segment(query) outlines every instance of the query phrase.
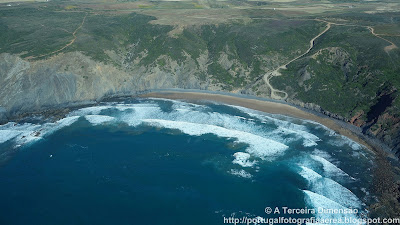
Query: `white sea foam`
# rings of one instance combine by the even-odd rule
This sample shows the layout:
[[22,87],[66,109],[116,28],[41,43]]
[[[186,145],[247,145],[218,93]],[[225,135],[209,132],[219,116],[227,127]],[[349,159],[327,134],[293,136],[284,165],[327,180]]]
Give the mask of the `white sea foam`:
[[112,121],[115,119],[114,117],[101,115],[86,115],[85,118],[89,122],[94,125],[97,125]]
[[21,134],[21,131],[13,130],[0,130],[0,144],[5,142],[14,138],[20,134]]
[[38,131],[41,125],[37,125],[28,123],[22,124],[12,123],[8,123],[0,127],[0,143],[3,143],[7,141],[13,141],[15,147],[20,146],[26,143],[31,142],[41,138],[37,136],[41,133],[39,132]]
[[93,115],[97,115],[101,113],[101,111],[107,109],[112,108],[112,106],[91,106],[93,107],[88,107],[79,109],[72,112],[67,116],[76,116]]
[[335,165],[324,158],[316,155],[310,155],[311,158],[316,161],[322,164],[324,171],[324,173],[330,177],[337,176],[347,176],[349,175]]
[[140,124],[141,124],[143,119],[147,119],[158,118],[163,117],[164,113],[161,111],[160,107],[151,105],[145,106],[138,106],[130,105],[129,107],[132,111],[132,112],[125,114],[121,115],[121,120],[131,126],[136,126]]
[[26,144],[30,144],[42,139],[42,138],[43,137],[39,136],[43,134],[38,131],[26,131],[21,134],[21,136],[20,134],[16,140],[17,145],[21,146]]
[[338,135],[336,139],[337,140],[330,140],[329,143],[336,146],[342,147],[346,145],[350,146],[353,150],[359,150],[363,148],[364,147],[360,144],[356,142],[345,136],[339,135]]
[[256,163],[256,161],[249,161],[249,160],[251,156],[250,154],[242,152],[237,152],[232,155],[236,158],[233,161],[233,163],[241,165],[243,167],[251,167],[255,165]]
[[[326,129],[330,134],[335,132],[327,127],[317,122],[310,120],[300,120],[290,117],[282,115],[272,115],[255,110],[239,106],[232,106],[253,117],[255,117],[262,121],[267,122],[272,122],[279,127],[277,128],[287,132],[295,133],[309,140],[305,141],[305,147],[313,146],[317,144],[316,142],[321,140],[318,137],[308,132],[307,127],[303,125],[309,123],[316,125],[321,128]],[[300,122],[302,124],[296,124]]]
[[204,108],[209,108],[208,106],[204,105],[197,104],[189,102],[187,102],[179,100],[170,99],[162,98],[158,98],[153,97],[149,98],[146,98],[146,99],[158,101],[166,101],[174,103],[174,106],[190,106],[196,108],[201,108],[206,109]]
[[294,123],[291,118],[282,116],[285,120],[279,119],[273,116],[269,116],[258,111],[238,106],[232,106],[249,115],[258,119],[262,122],[267,123],[271,123],[275,124],[278,128],[272,133],[279,136],[283,134],[293,134],[298,137],[294,140],[303,139],[303,147],[309,147],[316,146],[318,141],[321,140],[316,135],[309,133],[307,127]]
[[134,110],[138,108],[159,108],[158,104],[148,103],[141,103],[137,104],[117,104],[113,107],[120,111]]
[[303,178],[307,180],[309,184],[309,188],[314,192],[324,196],[346,207],[351,208],[357,208],[357,209],[361,208],[361,201],[348,189],[336,182],[328,178],[323,177],[311,169],[307,168],[308,167],[301,166],[301,172],[299,173]]
[[317,129],[321,129],[325,131],[325,135],[332,136],[337,136],[338,134],[333,130],[324,125],[319,123],[315,121],[309,120],[303,120],[303,124],[307,124],[307,123],[315,125],[315,126]]
[[331,210],[345,210],[348,212],[350,212],[349,208],[347,208],[337,202],[325,197],[325,196],[306,190],[303,190],[304,195],[305,193],[305,198],[306,202],[314,208],[317,212],[316,216],[318,219],[329,220],[334,220],[338,221],[340,220],[344,222],[340,223],[335,223],[335,225],[348,224],[355,224],[359,225],[359,223],[345,223],[345,218],[349,219],[354,222],[354,219],[358,219],[357,215],[353,213],[345,213],[341,214],[335,213],[318,213],[319,208],[320,209]]
[[[204,110],[209,109],[209,107],[205,105],[201,105],[188,102],[173,100],[169,100],[169,101],[174,103],[172,107],[175,108],[180,108],[184,107],[185,108],[189,108],[199,110]],[[166,100],[164,99],[163,99],[164,101]]]
[[245,178],[251,178],[252,176],[251,174],[242,169],[240,170],[235,169],[231,169],[230,172],[233,176],[234,175]]
[[282,127],[278,127],[278,128],[275,132],[282,134],[283,133],[289,133],[297,135],[297,137],[303,139],[303,146],[305,147],[309,147],[316,146],[318,141],[320,141],[320,140],[317,136],[303,130],[287,129],[289,128]]
[[247,118],[239,116],[233,116],[239,119],[246,120],[247,120]]
[[312,153],[315,155],[317,155],[324,158],[325,159],[329,161],[332,161],[332,157],[331,156],[328,152],[315,148]]
[[309,181],[313,181],[318,179],[323,178],[321,175],[309,168],[304,166],[300,166],[301,170],[299,174],[304,178]]
[[53,123],[47,123],[42,126],[45,134],[51,134],[56,131],[60,130],[60,129],[71,125],[77,121],[80,117],[81,116],[71,116],[64,118]]
[[145,119],[143,121],[154,126],[157,126],[170,129],[177,129],[184,133],[195,136],[200,136],[206,134],[214,134],[221,137],[230,138],[235,138],[237,142],[246,143],[250,146],[245,150],[254,156],[259,157],[263,159],[272,159],[269,157],[280,156],[289,147],[285,145],[276,141],[245,132],[236,130],[232,130],[217,126],[213,125],[192,123],[179,121],[174,121],[154,119]]
[[285,127],[289,129],[300,130],[307,130],[305,126],[303,125],[296,124],[295,121],[303,121],[301,120],[295,119],[291,117],[280,115],[270,114],[255,110],[239,106],[229,105],[230,106],[234,108],[238,109],[244,113],[245,113],[249,115],[262,121],[268,122],[272,122],[279,126]]
[[53,123],[46,123],[41,125],[31,124],[24,124],[23,127],[25,128],[23,133],[17,139],[17,144],[21,145],[30,144],[35,142],[41,139],[45,136],[49,135],[61,129],[62,128],[69,126],[78,120],[80,116],[71,116],[59,120]]
[[6,126],[0,127],[0,129],[6,127],[8,130],[3,130],[0,134],[1,139],[1,133],[8,133],[7,140],[13,139],[15,143],[15,147],[17,147],[28,144],[33,143],[43,138],[44,136],[49,135],[58,130],[62,128],[70,125],[79,119],[80,116],[70,116],[72,117],[67,117],[53,123],[38,124],[34,124],[28,123],[22,124],[10,123]]
[[121,105],[117,106],[120,108],[128,107],[132,110],[119,116],[118,116],[121,120],[131,126],[137,126],[141,124],[144,119],[156,119],[188,122],[192,123],[213,125],[233,130],[236,130],[250,133],[268,138],[265,132],[259,126],[255,126],[253,121],[245,121],[242,119],[231,115],[208,111],[208,107],[205,107],[189,103],[185,103],[173,101],[172,110],[171,112],[163,112],[159,106],[152,104],[144,104],[144,106],[134,105],[125,106]]

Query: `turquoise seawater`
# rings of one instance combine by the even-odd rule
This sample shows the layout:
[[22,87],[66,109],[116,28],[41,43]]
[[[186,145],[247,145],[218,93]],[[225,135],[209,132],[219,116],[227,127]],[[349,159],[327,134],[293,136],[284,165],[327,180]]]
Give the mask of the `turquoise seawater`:
[[[65,118],[56,122],[9,123],[0,127],[0,224],[36,224],[40,225],[87,224],[211,224],[226,224],[228,218],[275,218],[279,216],[299,218],[309,217],[324,218],[362,218],[366,207],[373,197],[370,190],[373,161],[373,156],[360,145],[314,122],[263,113],[245,108],[210,102],[193,103],[160,99],[142,99],[116,103],[106,103],[100,106],[84,108],[72,112]],[[266,214],[265,207],[277,208],[340,209],[357,209],[358,213],[349,214],[335,213],[281,214]]]

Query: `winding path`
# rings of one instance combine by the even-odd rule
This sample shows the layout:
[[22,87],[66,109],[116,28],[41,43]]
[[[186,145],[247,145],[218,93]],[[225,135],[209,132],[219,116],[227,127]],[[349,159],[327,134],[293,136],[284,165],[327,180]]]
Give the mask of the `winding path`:
[[76,34],[82,27],[84,25],[86,18],[88,14],[89,13],[86,13],[80,25],[75,30],[72,34],[73,35],[73,39],[67,44],[61,48],[52,52],[45,54],[37,56],[35,56],[27,57],[28,61],[30,59],[34,59],[39,58],[50,55],[57,53],[63,50],[74,43],[77,37]]
[[381,34],[377,34],[374,32],[374,28],[369,26],[366,27],[371,31],[371,32],[373,35],[391,44],[391,45],[385,47],[384,49],[387,54],[390,50],[398,48],[393,42],[386,39],[382,37],[381,38]]
[[286,69],[289,64],[295,61],[304,56],[310,52],[314,46],[314,44],[315,40],[328,31],[331,27],[331,25],[346,26],[355,26],[367,28],[371,33],[373,35],[391,44],[385,47],[384,46],[384,50],[388,55],[390,51],[398,48],[393,42],[385,38],[381,37],[381,34],[376,34],[373,27],[369,26],[358,25],[350,24],[343,24],[331,22],[325,20],[319,19],[313,19],[316,21],[325,22],[326,24],[326,28],[316,36],[312,39],[310,41],[310,46],[307,51],[286,63],[286,64],[280,66],[274,70],[264,75],[263,74],[263,79],[268,87],[271,91],[271,97],[272,99],[283,100],[287,99],[288,95],[287,92],[280,90],[275,89],[270,83],[270,79],[275,76],[279,76],[282,74],[278,71],[281,69]]
[[[368,29],[371,33],[373,35],[376,37],[381,39],[391,44],[390,45],[383,48],[387,54],[390,50],[394,49],[396,49],[399,47],[391,41],[385,38],[381,37],[386,35],[384,34],[379,34],[375,33],[374,28],[371,26],[367,26],[351,24],[344,24],[331,22],[324,20],[320,19],[316,19],[314,20],[319,21],[334,25],[341,26],[348,26],[363,27]],[[391,35],[387,35],[385,36],[390,36]],[[392,35],[395,36],[399,36],[397,35]]]
[[[325,29],[316,36],[310,40],[310,46],[307,50],[307,51],[302,54],[291,60],[285,64],[280,66],[271,72],[266,73],[263,78],[268,87],[271,91],[271,98],[281,100],[286,100],[288,96],[287,92],[275,89],[270,83],[270,79],[275,76],[280,76],[279,70],[282,69],[286,69],[288,65],[294,61],[295,61],[307,54],[311,51],[315,44],[314,45],[315,40],[328,31],[331,27],[331,23],[329,22],[328,22]],[[282,94],[280,96],[279,92],[280,93]]]

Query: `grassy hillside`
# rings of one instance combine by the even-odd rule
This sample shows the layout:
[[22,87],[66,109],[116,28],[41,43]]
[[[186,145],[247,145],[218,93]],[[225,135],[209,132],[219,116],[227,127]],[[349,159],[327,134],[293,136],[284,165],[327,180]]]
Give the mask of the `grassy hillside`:
[[360,111],[364,112],[363,119],[368,120],[368,113],[372,113],[372,107],[378,103],[380,98],[383,94],[389,94],[395,101],[388,106],[392,105],[391,111],[397,116],[400,108],[400,103],[397,97],[397,91],[400,87],[400,68],[398,64],[400,61],[400,51],[396,49],[387,52],[383,49],[390,44],[372,35],[369,30],[363,27],[335,26],[315,42],[317,46],[305,57],[289,65],[287,70],[282,71],[283,76],[272,78],[272,85],[283,90],[287,89],[292,96],[306,102],[316,103],[326,110],[350,118]]
[[33,7],[29,6],[13,7],[4,7],[0,8],[0,51],[4,52],[22,54],[23,57],[36,56],[48,53],[56,50],[62,47],[72,39],[72,33],[81,22],[84,15],[85,14],[81,12],[61,13],[57,12],[60,7],[38,6]]
[[[157,18],[151,16],[135,13],[112,14],[108,13],[94,13],[90,10],[84,8],[78,11],[69,11],[69,6],[51,5],[45,7],[41,5],[29,8],[5,8],[0,10],[2,19],[0,24],[1,32],[0,52],[14,53],[31,60],[45,59],[55,54],[74,39],[73,32],[77,30],[73,44],[63,49],[61,53],[79,51],[98,61],[104,62],[123,68],[134,66],[147,66],[154,65],[165,66],[166,58],[182,63],[187,57],[197,60],[201,54],[207,53],[207,71],[199,71],[198,76],[204,80],[211,78],[214,84],[219,85],[226,90],[241,89],[254,82],[256,78],[288,59],[293,57],[307,49],[309,40],[321,30],[324,25],[320,22],[309,20],[277,19],[265,19],[248,22],[239,21],[231,23],[195,25],[186,27],[179,34],[170,35],[175,26],[152,24]],[[110,57],[109,51],[113,51],[119,57]],[[77,29],[86,18],[81,28]]]

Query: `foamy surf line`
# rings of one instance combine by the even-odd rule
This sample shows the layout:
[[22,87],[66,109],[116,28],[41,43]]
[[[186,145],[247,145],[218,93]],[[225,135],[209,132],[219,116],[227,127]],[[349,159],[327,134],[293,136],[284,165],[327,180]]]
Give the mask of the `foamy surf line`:
[[310,190],[331,200],[336,202],[340,202],[340,204],[348,208],[356,209],[360,209],[362,204],[355,194],[354,194],[348,189],[341,185],[335,181],[329,178],[324,177],[319,174],[311,169],[304,166],[300,166],[301,170],[299,174],[308,182],[309,188]]
[[110,116],[98,115],[87,115],[85,116],[84,116],[86,120],[88,120],[91,124],[96,125],[103,124],[114,120],[115,118]]
[[[360,225],[366,223],[359,223],[361,218],[357,214],[358,210],[347,208],[337,202],[318,194],[308,190],[303,190],[305,201],[315,210],[316,218],[320,220],[327,221],[343,221],[340,223],[335,223],[335,225],[343,225],[347,224]],[[330,213],[329,214],[330,210],[335,210],[342,213]],[[345,222],[348,220],[350,222]]]
[[0,143],[3,143],[14,138],[20,134],[21,134],[21,131],[11,130],[0,130]]
[[[247,152],[255,156],[262,158],[269,156],[277,156],[283,154],[288,147],[279,136],[283,133],[289,133],[295,135],[297,140],[303,140],[303,146],[308,147],[315,146],[320,139],[316,136],[308,132],[305,126],[296,124],[286,121],[257,113],[257,111],[240,107],[234,107],[263,122],[267,122],[275,124],[279,128],[270,132],[257,125],[252,121],[240,116],[210,112],[207,106],[173,100],[151,99],[151,102],[143,102],[132,104],[111,103],[107,105],[82,108],[72,112],[65,118],[54,123],[48,123],[41,125],[28,124],[22,125],[6,125],[0,126],[0,144],[20,136],[28,137],[32,140],[25,142],[28,142],[39,139],[53,130],[57,130],[63,127],[68,126],[75,122],[78,118],[83,117],[93,125],[99,125],[107,123],[124,122],[131,126],[136,126],[145,122],[172,129],[178,129],[190,135],[202,135],[208,133],[212,133],[218,136],[228,138],[236,138],[238,142],[246,143],[250,145]],[[173,103],[172,107],[173,111],[167,112],[162,111],[159,104],[154,101],[169,101]],[[319,161],[327,168],[333,169],[334,165],[330,164],[322,158],[314,157],[315,160]],[[236,163],[243,166],[250,165],[251,161],[246,161],[237,157]],[[105,113],[111,109],[115,109],[121,113],[112,116]],[[342,143],[346,144],[350,144],[349,139],[345,139]]]
[[41,139],[46,136],[50,135],[61,128],[69,126],[78,120],[80,116],[70,116],[72,117],[67,117],[57,121],[53,123],[35,124],[29,123],[19,124],[11,122],[0,127],[0,144],[9,141],[14,141],[14,147],[19,147],[27,144],[31,144]]
[[259,158],[266,159],[266,157],[270,157],[282,155],[289,147],[285,145],[276,141],[265,138],[249,133],[241,131],[236,130],[232,130],[217,126],[213,125],[204,124],[200,124],[178,121],[163,120],[157,119],[144,119],[143,122],[153,126],[157,126],[162,128],[173,129],[177,129],[186,134],[194,136],[200,136],[206,134],[214,134],[220,137],[229,138],[233,138],[237,139],[237,142],[246,143],[250,146],[245,150],[249,153]]
[[[206,101],[223,103],[229,105],[238,106],[257,111],[297,118],[314,123],[319,124],[341,135],[349,138],[353,141],[363,146],[373,152],[372,147],[360,138],[358,136],[363,134],[356,134],[342,126],[333,119],[325,116],[321,114],[321,116],[309,112],[283,102],[272,101],[267,99],[255,98],[248,96],[230,95],[223,93],[214,93],[204,92],[197,90],[193,91],[189,90],[158,90],[160,91],[155,91],[141,95],[140,97],[146,98],[150,97],[164,99]],[[333,134],[331,131],[326,131],[329,132]],[[379,146],[376,147],[380,150]]]
[[[231,167],[224,171],[241,179],[256,179],[259,167],[265,160],[267,164],[282,157],[289,153],[300,150],[289,147],[293,140],[285,140],[278,136],[290,134],[294,139],[303,141],[303,147],[308,148],[319,144],[322,140],[308,129],[304,124],[294,123],[290,120],[275,118],[257,111],[240,107],[241,111],[247,113],[250,117],[236,115],[232,113],[213,111],[213,105],[201,105],[173,100],[152,99],[133,104],[111,103],[107,105],[83,108],[72,112],[65,118],[54,123],[36,124],[20,124],[10,123],[0,127],[0,144],[9,141],[14,141],[17,146],[35,142],[50,135],[56,131],[73,124],[78,121],[86,126],[110,126],[123,123],[135,129],[140,129],[140,125],[150,126],[165,129],[179,130],[181,133],[193,136],[199,136],[209,134],[235,142],[246,144],[246,148],[231,154]],[[328,157],[319,156],[318,152],[305,152],[306,163],[301,165],[299,175],[308,183],[308,189],[304,193],[309,197],[309,204],[314,205],[316,204],[312,197],[333,202],[343,207],[351,207],[362,208],[360,201],[352,192],[337,182],[336,177],[343,177],[347,179],[352,178],[330,161],[335,161]],[[342,145],[353,147],[347,139],[343,139]],[[323,171],[316,172],[315,167],[321,166]],[[164,110],[163,106],[168,105],[168,110]],[[164,100],[172,103],[165,104]],[[290,157],[297,158],[296,154]],[[268,125],[274,125],[267,129]],[[340,141],[340,137],[335,137]]]

